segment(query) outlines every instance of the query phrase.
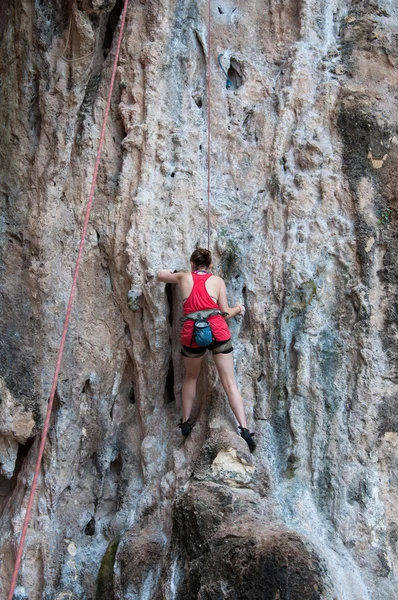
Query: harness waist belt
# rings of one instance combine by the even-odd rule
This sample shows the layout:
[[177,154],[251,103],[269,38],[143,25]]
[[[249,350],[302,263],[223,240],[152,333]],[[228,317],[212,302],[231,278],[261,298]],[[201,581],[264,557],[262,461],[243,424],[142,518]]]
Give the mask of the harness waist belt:
[[201,319],[206,319],[215,315],[226,316],[230,313],[223,312],[219,310],[209,309],[204,309],[206,310],[197,311],[189,313],[181,318],[180,321],[183,323],[188,320],[192,320],[195,321]]

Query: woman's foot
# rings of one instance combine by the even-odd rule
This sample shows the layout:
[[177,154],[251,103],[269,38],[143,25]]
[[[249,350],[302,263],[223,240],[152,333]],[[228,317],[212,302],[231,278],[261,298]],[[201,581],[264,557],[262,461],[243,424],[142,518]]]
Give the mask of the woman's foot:
[[185,438],[186,437],[191,433],[193,426],[189,418],[187,421],[183,422],[182,417],[178,425],[181,429],[182,434]]
[[250,432],[247,428],[244,428],[240,426],[237,428],[240,429],[240,433],[241,437],[245,440],[249,448],[250,452],[254,451],[256,447],[253,437],[256,434]]

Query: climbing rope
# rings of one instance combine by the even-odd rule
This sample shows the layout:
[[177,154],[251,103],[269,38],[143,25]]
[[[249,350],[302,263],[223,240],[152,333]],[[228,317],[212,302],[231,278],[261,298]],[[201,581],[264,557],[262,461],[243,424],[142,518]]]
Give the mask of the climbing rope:
[[65,56],[69,43],[70,36],[72,23],[72,15],[69,22],[69,24],[67,38],[67,40],[65,44],[65,47],[60,58],[69,63],[77,62],[87,58],[93,55],[94,54],[94,50],[91,52],[80,57],[78,57],[74,59],[69,59]]
[[211,85],[211,59],[210,61],[211,54],[211,0],[208,0],[208,57],[207,80],[207,97],[208,119],[208,166],[207,164],[208,172],[207,199],[208,201],[208,250],[210,250],[210,214],[211,178],[210,168],[211,164],[211,159],[210,155],[211,151]]
[[74,297],[76,290],[79,271],[94,193],[105,134],[107,120],[109,112],[123,33],[125,22],[128,3],[128,0],[124,0],[124,5],[121,19],[120,28],[111,77],[107,101],[99,143],[91,187],[87,203],[82,233],[73,278],[58,354],[47,411],[40,444],[33,480],[24,521],[10,588],[8,596],[8,600],[12,600],[19,570],[28,526],[30,520],[36,488],[49,426],[50,420],[63,353],[71,312]]

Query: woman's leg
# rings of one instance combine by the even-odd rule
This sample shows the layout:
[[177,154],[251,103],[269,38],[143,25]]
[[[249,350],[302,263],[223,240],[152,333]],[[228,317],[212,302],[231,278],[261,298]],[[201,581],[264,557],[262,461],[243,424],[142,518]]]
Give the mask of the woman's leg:
[[234,373],[233,352],[226,354],[212,354],[224,389],[228,397],[229,403],[232,410],[241,427],[247,428],[247,425],[242,398],[237,388]]
[[188,358],[184,356],[184,362],[186,373],[182,389],[182,399],[183,421],[187,421],[190,416],[192,408],[196,395],[196,387],[203,357]]

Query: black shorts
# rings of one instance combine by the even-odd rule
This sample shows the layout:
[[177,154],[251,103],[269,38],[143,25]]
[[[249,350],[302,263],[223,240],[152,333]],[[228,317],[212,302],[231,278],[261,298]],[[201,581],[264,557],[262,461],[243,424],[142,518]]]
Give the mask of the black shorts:
[[213,354],[227,354],[233,352],[232,342],[231,338],[225,341],[213,341],[209,346],[205,347],[191,348],[183,345],[182,347],[181,354],[186,357],[191,358],[196,358],[204,356],[206,350],[211,350]]

